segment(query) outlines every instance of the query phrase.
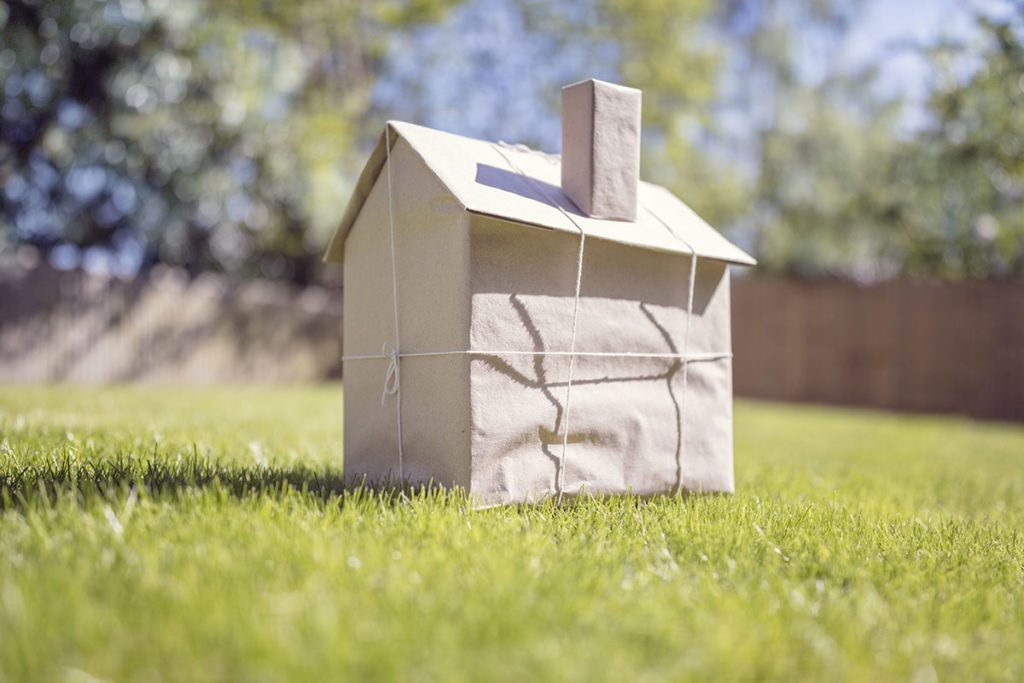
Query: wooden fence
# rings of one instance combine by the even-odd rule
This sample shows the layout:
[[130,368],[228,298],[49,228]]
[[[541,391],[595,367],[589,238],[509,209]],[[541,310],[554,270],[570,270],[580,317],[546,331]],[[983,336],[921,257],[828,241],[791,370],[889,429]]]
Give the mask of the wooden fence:
[[736,279],[733,289],[733,327],[735,394],[777,400],[844,404],[896,410],[959,413],[994,419],[1024,420],[1024,282],[971,282],[945,283],[894,281],[864,286],[844,281],[806,281],[753,277]]
[[[1024,421],[1024,282],[935,283],[896,281],[864,286],[848,282],[741,277],[733,282],[733,334],[736,395],[766,399],[841,404],[910,411],[961,413],[981,417]],[[165,269],[128,281],[74,272],[0,267],[0,381],[13,382],[299,382],[341,377],[341,292],[318,288],[300,289],[264,281],[235,283],[211,274],[191,281],[179,272]]]
[[341,376],[341,292],[315,288],[301,289],[262,280],[234,283],[221,276],[206,275],[190,281],[180,270],[156,269],[145,277],[128,280],[42,268],[0,268],[0,382],[114,382],[137,381],[195,383],[242,382],[301,382]]

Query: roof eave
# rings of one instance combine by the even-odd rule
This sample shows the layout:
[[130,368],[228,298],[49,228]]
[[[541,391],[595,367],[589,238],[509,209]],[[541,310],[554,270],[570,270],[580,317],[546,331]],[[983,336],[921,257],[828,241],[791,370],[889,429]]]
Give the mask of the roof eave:
[[[504,215],[475,208],[466,208],[468,214],[502,221],[513,224],[555,232],[555,228],[540,223],[521,220]],[[757,264],[756,260],[741,251],[742,255],[730,258],[714,255],[704,254],[697,252],[698,259],[703,259],[741,266],[753,266]],[[658,252],[689,255],[676,249],[659,249],[650,245],[629,243],[620,239],[609,240],[605,237],[588,233],[588,238],[608,241],[632,248]]]
[[392,125],[387,121],[385,129],[381,134],[357,181],[355,188],[350,198],[342,218],[333,236],[323,257],[323,261],[329,263],[344,263],[344,246],[347,236],[367,199],[389,155],[385,149],[386,140],[390,137],[392,149],[398,138],[397,133],[390,135],[389,131],[395,131]]

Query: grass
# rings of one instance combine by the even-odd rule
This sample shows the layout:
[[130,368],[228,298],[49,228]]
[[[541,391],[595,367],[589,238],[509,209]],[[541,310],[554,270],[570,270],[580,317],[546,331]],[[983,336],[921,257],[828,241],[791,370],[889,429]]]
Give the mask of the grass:
[[341,679],[506,680],[827,679],[864,680],[1022,679],[1024,667],[1024,427],[961,420],[738,402],[736,421],[737,494],[730,497],[592,500],[570,505],[473,511],[458,494],[347,489],[341,474],[341,391],[333,387],[196,390],[136,387],[103,389],[0,387],[0,681],[316,681]]

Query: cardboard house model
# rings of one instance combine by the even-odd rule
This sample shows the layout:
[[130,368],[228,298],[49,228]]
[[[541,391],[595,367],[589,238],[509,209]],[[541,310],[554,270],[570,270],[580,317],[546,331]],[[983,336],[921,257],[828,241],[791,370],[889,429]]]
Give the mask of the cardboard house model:
[[344,264],[344,474],[375,480],[395,478],[464,488],[479,505],[537,501],[550,496],[623,493],[728,492],[733,490],[729,264],[753,265],[753,259],[724,238],[666,188],[639,181],[640,91],[591,79],[562,89],[562,157],[514,146],[471,139],[407,123],[389,121],[361,176],[325,260]]

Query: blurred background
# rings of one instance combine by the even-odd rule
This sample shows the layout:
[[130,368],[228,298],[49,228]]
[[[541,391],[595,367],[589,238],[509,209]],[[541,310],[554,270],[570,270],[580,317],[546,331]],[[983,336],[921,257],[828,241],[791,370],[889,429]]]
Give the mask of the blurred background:
[[643,176],[668,187],[761,263],[733,283],[736,394],[1024,420],[1024,0],[402,0],[370,2],[351,0],[0,0],[0,382],[298,382],[340,377],[341,268],[320,261],[361,168],[386,119],[407,120],[458,133],[559,152],[559,86],[593,76],[644,89]]

